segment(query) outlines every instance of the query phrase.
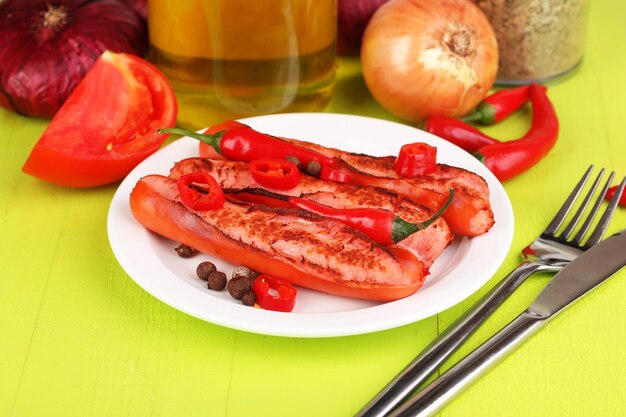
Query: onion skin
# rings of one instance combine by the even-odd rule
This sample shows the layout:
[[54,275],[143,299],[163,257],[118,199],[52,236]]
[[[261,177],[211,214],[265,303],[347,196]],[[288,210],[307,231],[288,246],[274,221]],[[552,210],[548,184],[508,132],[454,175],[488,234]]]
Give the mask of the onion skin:
[[498,67],[498,53],[496,37],[489,22],[481,10],[468,0],[391,0],[378,9],[370,21],[364,35],[361,56],[364,77],[367,85],[374,98],[386,109],[397,116],[412,122],[420,122],[431,116],[459,117],[473,109],[487,95],[495,80]]
[[338,0],[338,14],[337,53],[344,56],[357,55],[360,53],[363,33],[371,17],[378,8],[389,0]]
[[[0,105],[23,115],[49,118],[53,116],[103,51],[124,52],[143,56],[147,49],[147,25],[138,14],[120,0],[0,0]],[[50,9],[56,10],[56,18],[50,19]]]
[[146,21],[147,21],[147,0],[125,0],[125,3],[129,6],[136,12]]

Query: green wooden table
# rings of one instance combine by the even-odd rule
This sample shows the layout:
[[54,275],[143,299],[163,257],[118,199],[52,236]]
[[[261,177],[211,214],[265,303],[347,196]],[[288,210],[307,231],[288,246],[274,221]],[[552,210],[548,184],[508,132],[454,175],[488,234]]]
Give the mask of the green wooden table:
[[[366,335],[323,339],[280,338],[246,333],[200,321],[163,304],[138,287],[120,267],[109,248],[106,231],[106,215],[116,185],[88,190],[72,190],[49,185],[23,174],[20,168],[47,123],[0,111],[0,276],[0,416],[51,416],[351,416],[429,342],[520,261],[519,250],[538,234],[563,199],[572,183],[590,163],[615,170],[620,177],[626,174],[626,54],[626,5],[613,1],[611,7],[601,2],[592,6],[586,59],[578,72],[550,88],[550,95],[561,119],[560,140],[546,159],[529,172],[504,184],[515,211],[516,229],[509,256],[494,277],[480,291],[458,305],[431,318],[399,328]],[[618,417],[626,414],[626,270],[569,309],[440,413],[445,417],[548,416]],[[338,89],[328,110],[396,120],[375,103],[365,88],[357,61],[341,60]],[[445,366],[460,359],[525,308],[549,280],[545,274],[526,282]],[[490,128],[488,133],[504,138],[519,137],[528,128],[528,114],[520,113],[501,126]],[[611,226],[612,233],[626,227],[626,209],[621,209]]]

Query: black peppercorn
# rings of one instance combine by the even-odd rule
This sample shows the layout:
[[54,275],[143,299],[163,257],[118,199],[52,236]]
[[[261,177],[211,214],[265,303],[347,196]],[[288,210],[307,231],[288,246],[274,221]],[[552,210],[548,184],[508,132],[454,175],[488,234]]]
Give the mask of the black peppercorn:
[[207,281],[211,272],[216,271],[216,267],[212,262],[206,261],[199,264],[196,270],[197,276],[202,280]]
[[227,280],[225,273],[216,270],[209,273],[207,281],[208,281],[207,285],[209,289],[219,291],[223,290],[226,286]]
[[256,297],[253,291],[248,291],[242,296],[241,300],[244,305],[249,306],[253,306],[256,302]]
[[317,161],[314,160],[309,163],[306,168],[306,173],[312,176],[317,176],[320,174],[321,170],[321,164]]
[[300,168],[301,164],[300,160],[296,156],[288,155],[290,156],[286,156],[284,159],[293,163],[296,167]]
[[179,256],[183,258],[188,258],[194,255],[194,250],[190,247],[183,244],[180,244],[179,246],[175,248],[175,250],[178,255]]
[[233,278],[228,282],[227,287],[229,293],[233,298],[237,299],[241,299],[246,292],[250,292],[252,290],[252,286],[253,280],[239,275]]

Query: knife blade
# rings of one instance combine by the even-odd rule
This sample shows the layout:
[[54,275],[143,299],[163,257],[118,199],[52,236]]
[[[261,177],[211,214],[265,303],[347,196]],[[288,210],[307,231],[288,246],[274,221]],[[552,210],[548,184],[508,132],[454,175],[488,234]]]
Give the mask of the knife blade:
[[557,274],[553,278],[535,300],[528,310],[538,315],[547,317],[555,314],[598,285],[623,267],[626,261],[626,230],[623,230],[592,247],[577,257],[572,263]]
[[447,371],[412,398],[391,412],[387,417],[426,417],[432,415],[470,384],[513,351],[566,307],[570,305],[603,282],[626,265],[626,229],[615,234],[587,250],[552,278],[551,282],[543,290],[529,308],[492,337]]

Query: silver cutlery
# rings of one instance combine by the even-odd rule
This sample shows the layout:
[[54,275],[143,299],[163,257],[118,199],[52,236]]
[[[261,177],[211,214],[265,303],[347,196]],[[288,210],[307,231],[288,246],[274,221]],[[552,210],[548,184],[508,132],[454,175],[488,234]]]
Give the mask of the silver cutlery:
[[626,229],[601,242],[579,256],[555,276],[527,310],[522,313],[486,342],[455,365],[414,397],[393,411],[388,417],[424,417],[431,416],[464,388],[513,351],[565,308],[593,289],[626,265]]
[[[585,242],[585,237],[598,213],[605,194],[614,177],[612,172],[598,194],[588,214],[580,226],[580,221],[593,198],[604,174],[604,168],[600,171],[575,213],[561,233],[557,233],[577,201],[591,174],[594,166],[590,166],[578,182],[557,213],[540,236],[522,251],[524,261],[515,269],[505,277],[439,336],[417,357],[410,363],[365,406],[357,413],[356,417],[383,417],[405,400],[439,368],[512,293],[530,276],[537,272],[555,272],[562,269],[578,256],[601,240],[614,213],[626,179],[622,180],[621,186],[609,203],[591,234]],[[578,226],[577,233],[569,239]]]

